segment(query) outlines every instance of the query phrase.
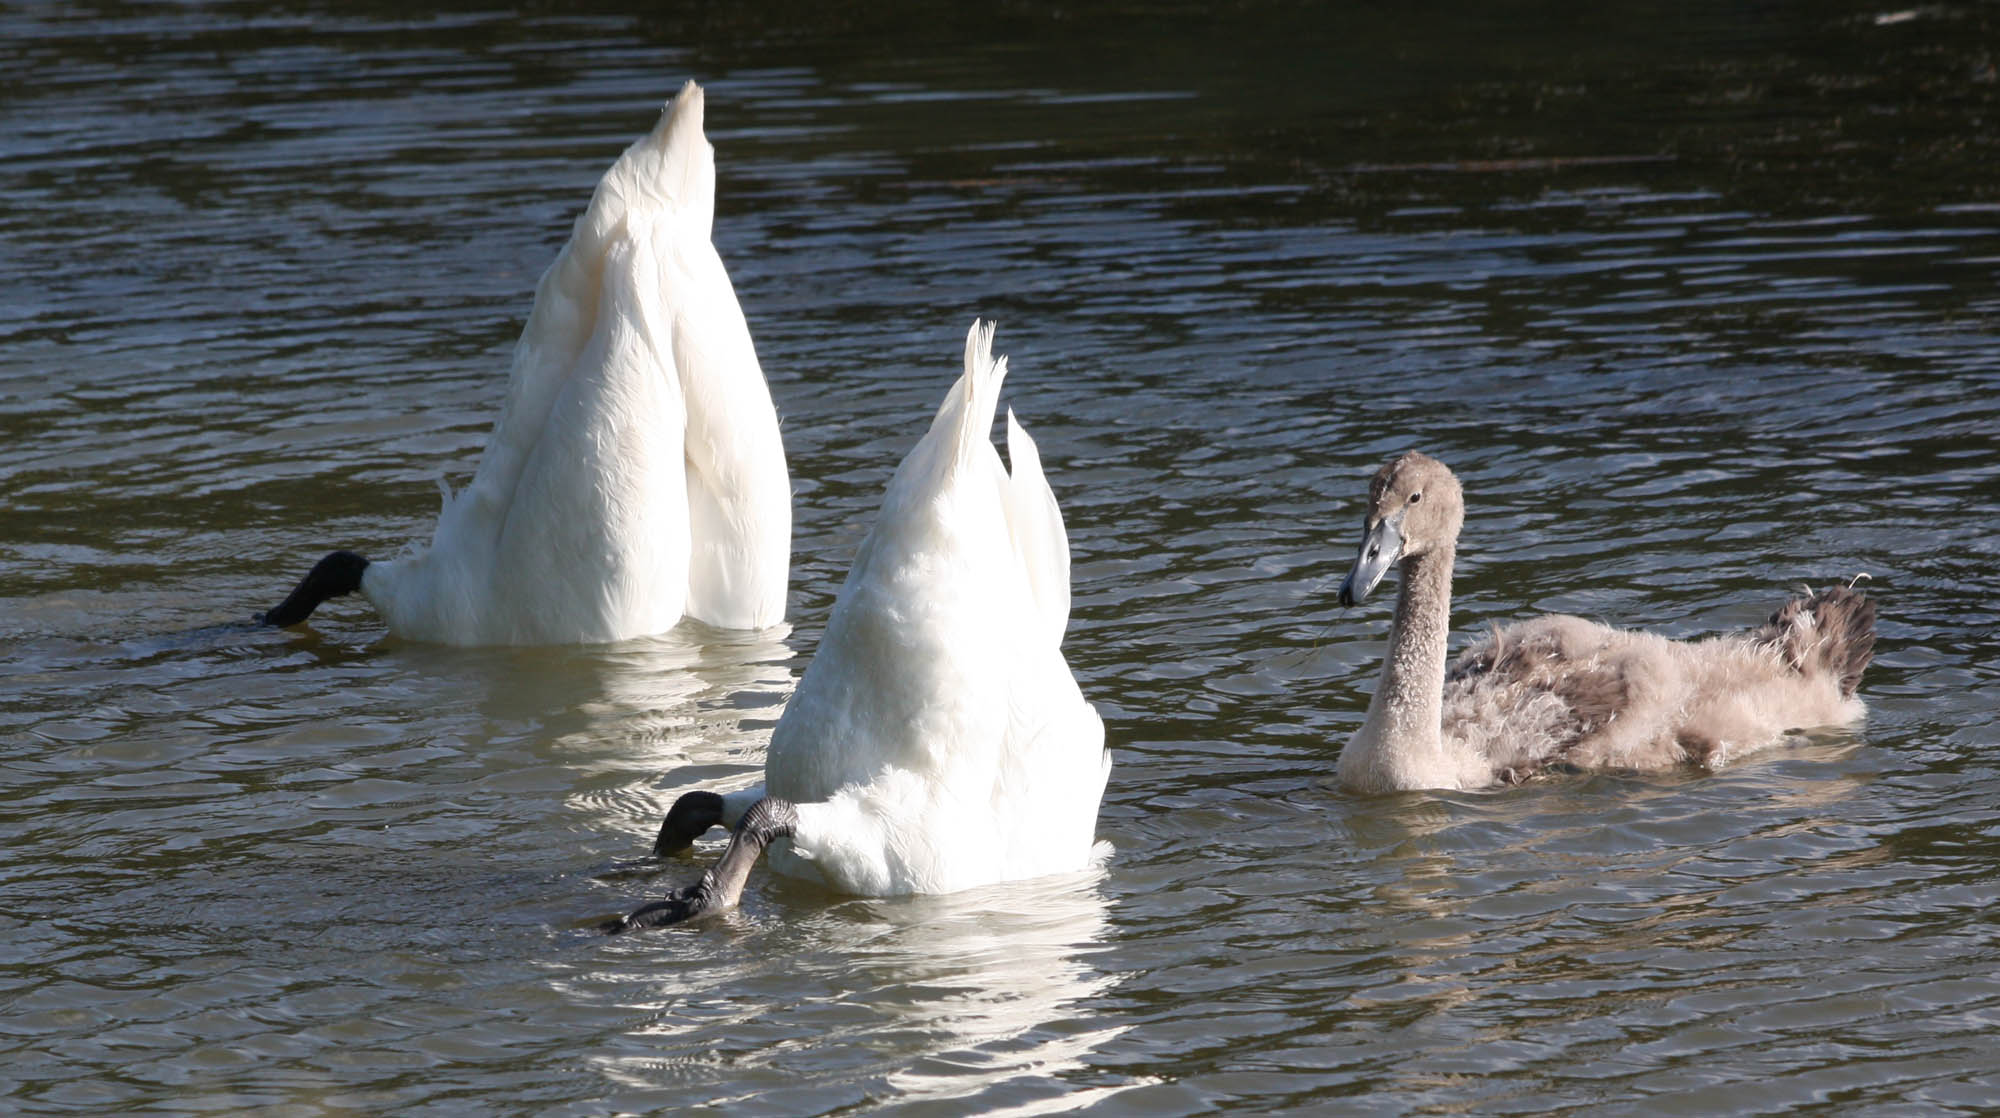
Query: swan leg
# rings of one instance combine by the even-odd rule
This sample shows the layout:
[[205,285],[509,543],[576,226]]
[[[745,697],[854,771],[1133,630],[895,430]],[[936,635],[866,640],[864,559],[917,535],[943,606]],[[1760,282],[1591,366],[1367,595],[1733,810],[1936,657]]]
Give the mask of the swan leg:
[[694,841],[713,827],[724,823],[724,798],[715,792],[694,791],[682,795],[676,800],[663,821],[653,849],[653,858],[663,858],[689,849]]
[[734,907],[738,903],[750,870],[771,841],[793,835],[799,821],[796,807],[789,801],[773,796],[758,801],[743,817],[722,857],[694,884],[676,891],[665,900],[641,907],[629,915],[601,925],[606,934],[681,923]]

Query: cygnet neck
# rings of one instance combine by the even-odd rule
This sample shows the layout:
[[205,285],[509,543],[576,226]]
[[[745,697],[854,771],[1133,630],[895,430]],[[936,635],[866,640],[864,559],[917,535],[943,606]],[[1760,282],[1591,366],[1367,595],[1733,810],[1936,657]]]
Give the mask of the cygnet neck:
[[1442,694],[1449,629],[1449,610],[1455,547],[1447,543],[1401,561],[1400,585],[1388,651],[1364,724],[1343,753],[1340,764],[1342,782],[1365,792],[1420,788],[1478,787],[1479,762],[1448,751],[1441,735]]
[[1449,629],[1449,614],[1455,549],[1447,545],[1404,560],[1388,654],[1370,712],[1372,718],[1377,707],[1382,707],[1384,744],[1400,750],[1435,749],[1439,747],[1443,686]]

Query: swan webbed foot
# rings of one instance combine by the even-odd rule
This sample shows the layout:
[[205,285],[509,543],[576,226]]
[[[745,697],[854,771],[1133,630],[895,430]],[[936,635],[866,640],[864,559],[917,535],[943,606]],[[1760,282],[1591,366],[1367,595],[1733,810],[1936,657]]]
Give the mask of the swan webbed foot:
[[[737,906],[750,870],[772,840],[792,836],[798,824],[798,809],[788,800],[767,796],[746,811],[722,857],[694,884],[674,892],[666,900],[647,905],[618,920],[608,921],[600,927],[609,934],[686,922]],[[716,797],[718,816],[721,797]]]
[[705,871],[701,879],[694,884],[675,891],[666,900],[645,905],[625,916],[605,922],[600,928],[608,935],[687,922],[734,905],[733,899],[728,905],[717,904],[714,871]]
[[652,853],[653,858],[663,858],[688,850],[696,839],[724,821],[724,800],[719,794],[708,791],[696,791],[682,794],[675,802],[662,822]]
[[278,606],[260,615],[258,619],[264,625],[281,628],[303,623],[326,598],[348,595],[359,589],[369,560],[355,552],[338,550],[322,558],[300,581],[288,597]]

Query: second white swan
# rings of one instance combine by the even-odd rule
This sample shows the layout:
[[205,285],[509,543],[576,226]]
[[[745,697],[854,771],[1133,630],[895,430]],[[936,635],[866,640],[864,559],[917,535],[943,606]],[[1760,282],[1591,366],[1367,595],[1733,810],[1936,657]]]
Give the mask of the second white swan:
[[902,462],[888,487],[878,519],[857,553],[815,655],[772,736],[764,786],[726,797],[702,791],[680,797],[662,827],[654,854],[671,855],[718,822],[736,830],[724,856],[695,884],[608,926],[611,931],[678,922],[736,904],[751,865],[768,845],[774,869],[856,895],[946,893],[989,883],[1083,869],[1092,857],[1096,816],[1111,764],[1099,716],[1083,696],[1060,650],[1070,604],[1068,545],[1062,518],[1033,441],[1009,411],[1007,441],[1012,470],[1003,467],[989,434],[1007,364],[991,354],[992,326],[975,323],[966,341],[964,373],[947,395],[925,436]]

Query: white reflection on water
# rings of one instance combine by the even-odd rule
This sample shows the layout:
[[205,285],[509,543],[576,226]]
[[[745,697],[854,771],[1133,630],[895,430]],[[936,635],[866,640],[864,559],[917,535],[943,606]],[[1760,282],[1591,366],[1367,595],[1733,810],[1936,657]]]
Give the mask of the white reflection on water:
[[[773,1084],[811,1073],[831,1099],[844,1087],[913,1102],[962,1100],[1004,1087],[1007,1096],[984,1101],[1026,1114],[1070,1094],[1052,1079],[1128,1031],[1088,1012],[1088,1002],[1108,992],[1121,977],[1100,965],[1109,930],[1101,866],[1077,875],[998,885],[946,896],[845,900],[817,890],[795,890],[772,917],[734,913],[697,928],[632,937],[654,975],[621,974],[626,996],[655,1020],[623,1038],[618,1051],[592,1057],[607,1079],[635,1093],[606,1101],[623,1106],[669,1088],[685,1092],[681,1100],[719,1106],[772,1100]],[[728,998],[716,998],[718,969],[732,980]],[[742,956],[768,953],[764,966]]]
[[[548,754],[583,777],[564,801],[582,817],[599,820],[605,832],[632,831],[648,836],[680,793],[700,787],[726,792],[759,780],[770,733],[796,682],[789,624],[758,632],[730,632],[687,623],[666,634],[569,654],[573,674],[555,684],[568,702],[568,714],[545,730]],[[510,691],[495,691],[486,708],[490,718],[504,718],[521,697]],[[542,700],[529,698],[528,706],[539,709]],[[529,689],[547,684],[524,680]]]
[[[1099,1101],[1145,1113],[1361,1107],[1397,1112],[1977,1111],[1994,1100],[1998,663],[1989,601],[2000,540],[1994,179],[1967,123],[1995,115],[1971,6],[1889,29],[1820,11],[1626,5],[1609,23],[1415,21],[1285,5],[1262,36],[1215,36],[1212,19],[1121,19],[1112,40],[984,24],[974,43],[887,24],[860,57],[847,38],[716,41],[499,10],[469,23],[385,20],[309,0],[277,25],[194,6],[0,5],[0,53],[17,73],[0,130],[0,828],[3,832],[0,1094],[18,1109],[169,1112],[284,1105],[427,1111],[651,1112],[722,1096],[762,1113],[1028,1109]],[[740,911],[692,934],[604,939],[577,927],[656,888],[595,873],[641,852],[677,792],[757,780],[765,740],[933,382],[935,333],[975,311],[1002,320],[1070,526],[1077,600],[1068,651],[1120,754],[1098,830],[1119,852],[1081,900],[1045,882],[938,900],[856,901],[761,873]],[[574,199],[694,65],[715,77],[722,241],[782,411],[796,490],[792,634],[739,650],[703,632],[609,648],[484,655],[393,643],[365,605],[342,605],[302,634],[232,630],[332,545],[381,551],[428,530],[436,473],[471,474],[536,275],[566,234]],[[1493,796],[1360,800],[1317,788],[1364,711],[1389,619],[1338,614],[1322,579],[1351,556],[1356,487],[1386,455],[1415,444],[1450,458],[1481,502],[1453,603],[1459,636],[1545,609],[1686,635],[1756,623],[1789,583],[1873,572],[1883,609],[1867,727],[1687,779],[1562,779]],[[1435,153],[1676,151],[1673,163],[1389,171]],[[1073,929],[1021,916],[1078,903]]]
[[1099,869],[1067,879],[1019,883],[901,906],[870,954],[921,979],[904,1008],[907,1018],[945,1031],[951,1043],[938,1046],[912,1067],[890,1075],[889,1083],[914,1101],[958,1098],[1028,1070],[1045,1075],[1081,1065],[1084,1054],[1124,1033],[1126,1026],[1092,1027],[1072,1017],[1073,1006],[1112,987],[1116,977],[1096,969],[1086,953],[1099,945],[1106,927],[1105,903],[1098,889],[1103,872]]

